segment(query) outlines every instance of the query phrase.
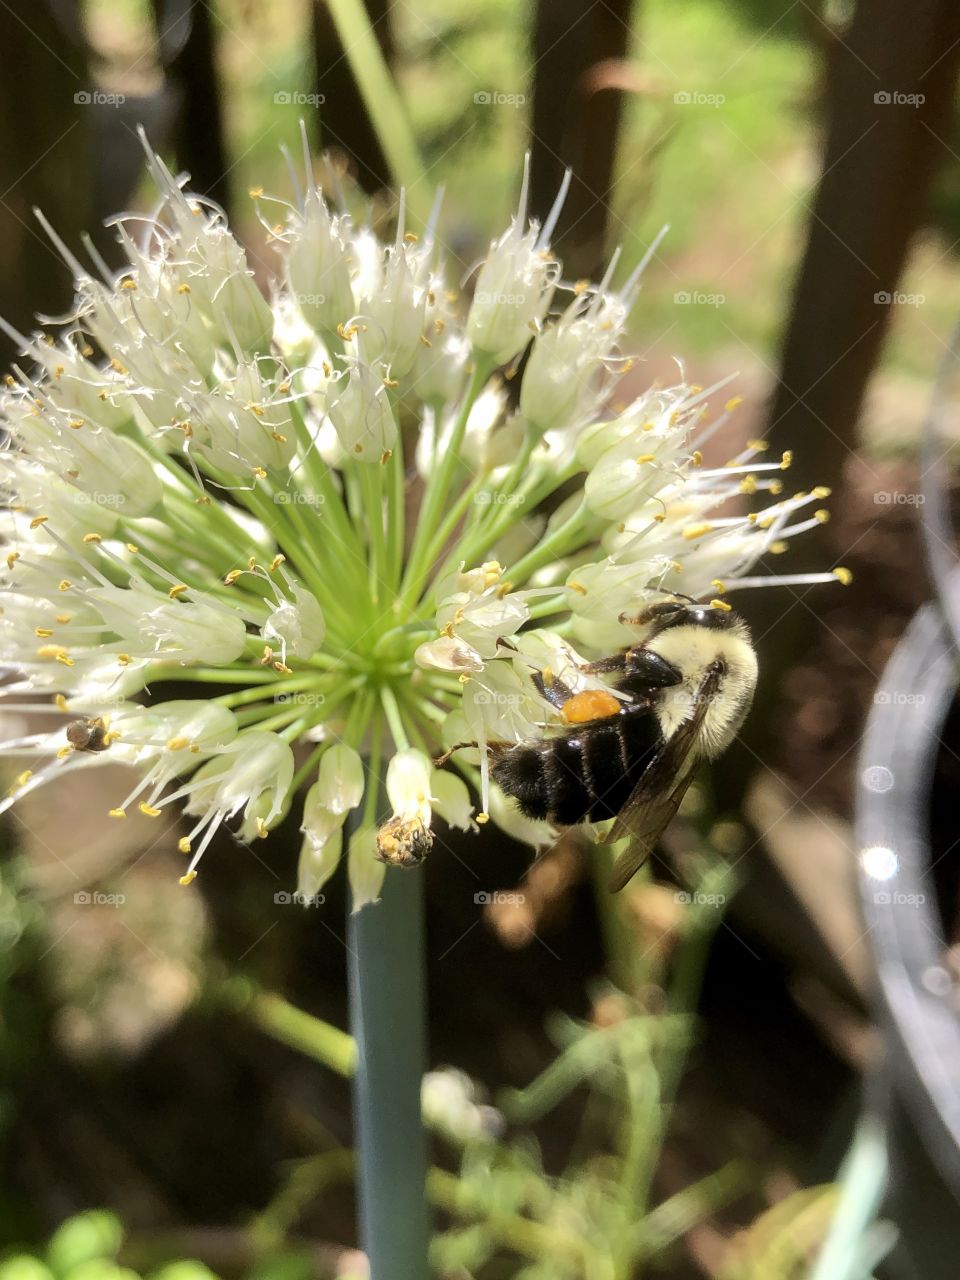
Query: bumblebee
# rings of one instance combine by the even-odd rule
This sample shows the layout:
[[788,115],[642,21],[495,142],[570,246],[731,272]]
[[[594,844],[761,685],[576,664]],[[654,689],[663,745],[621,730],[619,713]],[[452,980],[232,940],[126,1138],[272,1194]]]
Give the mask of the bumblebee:
[[557,708],[565,725],[556,734],[514,745],[491,743],[491,774],[504,792],[515,799],[524,815],[564,826],[615,819],[606,839],[611,843],[629,837],[630,842],[611,870],[610,889],[619,892],[638,870],[677,811],[700,761],[717,758],[732,741],[750,708],[757,680],[757,663],[748,628],[726,602],[701,603],[680,597],[654,604],[635,617],[621,617],[621,621],[648,628],[643,643],[584,666],[584,674],[608,677],[612,690],[591,689],[575,693],[561,681],[538,672],[531,677],[543,696]]

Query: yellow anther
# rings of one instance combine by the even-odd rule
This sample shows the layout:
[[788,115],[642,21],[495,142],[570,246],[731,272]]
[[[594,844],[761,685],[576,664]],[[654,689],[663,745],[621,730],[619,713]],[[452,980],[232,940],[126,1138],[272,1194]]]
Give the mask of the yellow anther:
[[12,570],[16,561],[20,559],[20,553],[16,551],[12,551],[6,555],[6,562],[8,569]]
[[189,738],[184,736],[170,738],[166,744],[167,751],[177,751],[182,750],[189,745]]
[[780,469],[783,470],[789,469],[793,461],[793,452],[790,450],[785,450],[782,456],[780,464]]
[[191,288],[186,282],[182,282],[177,288],[177,293],[183,295],[191,293]]
[[125,544],[126,549],[129,553],[134,555],[139,554],[139,545],[129,542]]
[[421,344],[428,348],[432,347],[431,341],[423,334],[419,335],[419,340]]
[[56,753],[56,759],[63,759],[74,752],[74,748],[71,744],[67,744],[59,749]]
[[170,599],[175,599],[190,589],[187,584],[179,583],[169,588],[168,595]]
[[256,466],[252,468],[252,474],[256,479],[265,480],[267,477],[267,471],[261,466]]
[[786,553],[789,547],[787,540],[779,539],[772,543],[768,549],[771,555],[780,555]]
[[476,813],[475,818],[476,822],[481,825],[485,824],[490,821],[489,814],[481,811]]
[[33,771],[28,769],[23,771],[15,777],[15,788],[22,788],[33,776]]
[[853,574],[847,567],[839,566],[832,570],[833,574],[843,586],[847,586],[851,584],[853,580]]
[[270,566],[270,571],[275,572],[285,561],[286,557],[282,554],[278,554],[272,559]]
[[40,646],[37,650],[37,657],[44,659],[52,658],[56,658],[61,655],[66,654],[67,650],[63,646],[52,644]]
[[775,480],[769,484],[769,492],[774,496],[779,496],[783,490],[782,482]]
[[727,400],[724,406],[725,412],[731,412],[739,406],[742,402],[742,396],[734,396]]
[[161,816],[161,810],[145,802],[139,802],[138,807],[139,811],[145,816],[152,817],[157,817]]
[[408,231],[403,237],[406,243],[416,243],[419,241],[419,237],[416,233]]
[[714,590],[721,594],[725,593],[728,588],[722,580],[714,579],[711,584]]
[[45,515],[41,515],[33,518],[30,522],[29,526],[31,530],[35,529],[46,523],[49,519],[49,517]]
[[831,512],[826,509],[819,509],[814,512],[814,518],[821,524],[827,523],[831,518]]
[[191,843],[188,837],[181,837],[178,841],[178,851],[182,854],[189,855],[191,851]]
[[73,418],[68,421],[68,425],[71,429],[78,430],[82,428],[85,424],[85,420],[81,418]]
[[257,816],[255,820],[256,821],[257,833],[259,839],[266,839],[268,835],[268,829],[263,817]]
[[257,566],[255,557],[251,556],[247,562],[247,567],[249,571],[255,571]]
[[740,492],[747,495],[754,495],[757,491],[758,486],[756,476],[751,474],[743,477],[740,482],[739,487]]
[[53,629],[42,627],[36,627],[34,630],[34,634],[39,638],[50,638],[53,634]]
[[761,439],[752,439],[747,442],[748,448],[754,452],[763,452],[767,451],[769,447],[768,442]]
[[261,186],[254,186],[249,189],[248,194],[250,198],[257,199],[263,196],[264,192],[264,188]]
[[811,492],[813,496],[819,499],[825,499],[831,496],[832,491],[829,487],[823,486],[816,486]]
[[711,607],[727,612],[732,611],[732,606],[727,602],[718,598],[714,598],[710,603]]
[[287,675],[293,674],[292,669],[280,660],[275,660],[272,665],[274,670],[280,674]]
[[179,878],[180,885],[185,886],[189,886],[196,879],[197,873],[194,869]]
[[58,584],[58,591],[64,592],[71,589],[72,585],[71,581],[67,579],[62,579]]
[[115,818],[126,818],[126,811],[122,808],[113,808],[108,811],[108,816]]
[[288,438],[284,435],[276,431],[271,431],[271,438],[276,441],[282,443],[286,443]]
[[714,526],[708,522],[703,522],[698,524],[687,526],[682,532],[682,536],[685,540],[692,541],[696,540],[713,531]]
[[92,532],[83,535],[82,541],[86,544],[100,544],[102,541],[102,535]]
[[566,584],[567,588],[583,596],[588,594],[587,588],[577,580],[571,579]]
[[646,453],[638,456],[635,461],[639,465],[645,464],[654,461],[656,457],[656,455],[652,453]]
[[127,666],[133,664],[133,659],[131,655],[127,653],[117,653],[117,660],[120,666]]
[[389,461],[392,456],[392,450],[386,450],[381,454],[380,461],[379,459],[381,465],[386,465]]
[[691,461],[694,466],[699,467],[703,464],[703,457],[700,450],[695,450],[691,456]]
[[60,711],[65,712],[69,711],[68,703],[65,697],[62,693],[57,693],[54,698],[54,702],[56,706]]
[[128,277],[120,283],[120,288],[128,291],[137,289],[137,284],[136,280]]

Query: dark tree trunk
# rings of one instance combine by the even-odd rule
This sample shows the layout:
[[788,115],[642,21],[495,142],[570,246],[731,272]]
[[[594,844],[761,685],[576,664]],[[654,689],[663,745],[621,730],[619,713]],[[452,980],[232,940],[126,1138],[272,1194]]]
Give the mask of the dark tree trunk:
[[[4,68],[0,83],[0,314],[28,333],[36,312],[57,313],[68,305],[72,292],[70,273],[34,218],[33,206],[40,206],[72,250],[80,251],[79,232],[91,222],[92,196],[89,143],[92,108],[84,97],[91,89],[76,5],[68,2],[54,6],[32,5],[27,23],[11,7],[0,5],[0,46],[4,51]],[[0,358],[5,367],[14,353],[12,344],[0,334]]]
[[[849,28],[833,42],[827,66],[827,121],[823,172],[812,205],[808,237],[783,344],[780,379],[771,406],[767,435],[773,451],[796,448],[796,462],[789,476],[790,490],[808,490],[821,483],[837,488],[858,441],[857,425],[867,382],[875,366],[892,313],[911,239],[924,217],[935,171],[951,154],[947,143],[960,49],[960,9],[955,0],[860,0]],[[784,756],[779,711],[781,678],[816,637],[818,598],[828,587],[796,592],[777,588],[746,600],[744,609],[763,641],[761,696],[746,728],[745,745],[767,762]],[[848,549],[837,545],[828,526],[805,536],[775,567],[784,572],[828,567],[845,559]],[[808,597],[798,606],[795,595]]]
[[176,112],[171,140],[179,167],[191,174],[191,190],[210,197],[229,210],[230,190],[221,93],[216,63],[214,9],[204,0],[154,0],[153,4],[158,35],[159,53],[174,100]]
[[[877,296],[895,297],[912,236],[924,217],[932,178],[938,165],[951,156],[947,143],[960,49],[960,7],[952,0],[920,0],[908,6],[900,0],[860,0],[850,27],[833,45],[828,68],[828,124],[822,177],[813,204],[807,244],[783,346],[780,381],[773,400],[769,429],[771,447],[798,447],[797,480],[808,489],[826,476],[836,478],[855,443],[855,429],[867,381],[877,359],[893,308]],[[923,97],[918,106],[894,100],[895,95]]]
[[632,0],[538,0],[533,37],[534,74],[531,151],[531,209],[542,221],[552,204],[567,166],[573,171],[571,187],[554,241],[570,275],[594,276],[604,263],[609,219],[609,207],[622,113],[622,89],[616,85],[617,76],[604,73],[626,58]]
[[[322,0],[313,4],[313,32],[315,63],[315,90],[323,98],[316,113],[319,127],[313,140],[315,145],[345,154],[363,190],[373,193],[391,185],[391,173],[377,135],[370,121],[327,6]],[[395,49],[390,13],[390,0],[364,0],[373,30],[388,65],[392,63]]]

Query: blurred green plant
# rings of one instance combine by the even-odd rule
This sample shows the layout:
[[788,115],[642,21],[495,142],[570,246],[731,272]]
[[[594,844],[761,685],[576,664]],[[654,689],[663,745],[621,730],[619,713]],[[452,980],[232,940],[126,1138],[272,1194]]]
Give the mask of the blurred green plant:
[[[139,1273],[121,1264],[118,1259],[124,1240],[124,1228],[118,1217],[107,1210],[90,1210],[70,1218],[59,1227],[39,1254],[24,1252],[10,1254],[0,1262],[0,1280],[140,1280]],[[143,1280],[217,1280],[216,1276],[201,1262],[177,1259],[146,1272]]]
[[[433,1071],[424,1079],[423,1119],[454,1167],[433,1163],[427,1178],[428,1199],[450,1222],[431,1242],[431,1266],[437,1274],[473,1274],[483,1267],[513,1265],[516,1280],[626,1280],[659,1263],[694,1225],[755,1188],[760,1172],[749,1160],[737,1159],[654,1204],[652,1186],[685,1057],[697,1034],[693,1008],[707,946],[733,893],[733,872],[713,857],[697,853],[692,859],[698,878],[688,891],[641,883],[637,893],[664,893],[676,904],[670,939],[633,964],[634,989],[646,991],[646,1003],[606,983],[592,992],[594,1020],[582,1022],[557,1013],[547,1027],[558,1053],[548,1067],[524,1089],[503,1091],[495,1108],[487,1104],[482,1087],[456,1070]],[[223,997],[272,1037],[349,1078],[356,1066],[352,1040],[338,1029],[243,981],[226,985]],[[355,1163],[352,1151],[332,1145],[295,1163],[269,1205],[250,1224],[261,1257],[285,1246],[306,1208],[332,1184],[353,1179]],[[558,1174],[546,1170],[534,1128],[571,1101],[581,1109],[580,1131],[571,1143],[567,1166]]]

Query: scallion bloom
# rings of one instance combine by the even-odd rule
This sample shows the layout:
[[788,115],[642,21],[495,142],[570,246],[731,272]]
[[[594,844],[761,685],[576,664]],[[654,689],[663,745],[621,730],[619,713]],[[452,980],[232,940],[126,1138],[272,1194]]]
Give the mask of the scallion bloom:
[[[30,790],[71,770],[122,761],[135,772],[109,813],[184,811],[185,884],[221,827],[246,840],[262,838],[297,804],[303,838],[297,892],[311,899],[346,858],[356,906],[375,900],[388,864],[415,864],[431,849],[435,815],[465,831],[489,819],[535,847],[556,837],[546,824],[529,821],[490,783],[485,744],[548,734],[558,714],[538,693],[530,674],[548,667],[576,689],[599,682],[580,671],[585,660],[637,640],[621,619],[667,589],[708,596],[770,580],[751,568],[822,518],[823,491],[782,496],[786,458],[768,461],[757,442],[722,467],[706,466],[700,449],[736,406],[710,407],[720,389],[658,385],[614,412],[605,409],[630,363],[620,345],[638,284],[568,282],[549,246],[551,227],[527,219],[525,190],[510,228],[494,242],[466,298],[432,228],[418,236],[399,224],[387,243],[310,181],[292,205],[256,197],[278,256],[268,301],[219,209],[188,191],[148,152],[159,201],[153,216],[116,222],[127,265],[116,275],[97,262],[88,269],[59,245],[75,275],[76,302],[57,330],[24,337],[0,404],[9,446],[0,457],[0,480],[6,492],[0,658],[7,670],[3,709],[42,714],[45,730],[9,738],[0,748],[14,762],[4,810]],[[481,744],[438,769],[433,761],[464,738]],[[530,347],[513,410],[504,388]]]

